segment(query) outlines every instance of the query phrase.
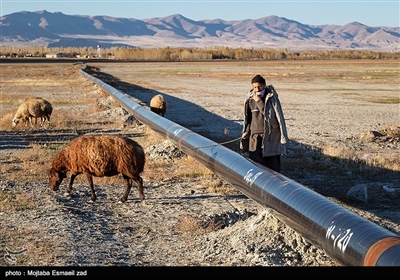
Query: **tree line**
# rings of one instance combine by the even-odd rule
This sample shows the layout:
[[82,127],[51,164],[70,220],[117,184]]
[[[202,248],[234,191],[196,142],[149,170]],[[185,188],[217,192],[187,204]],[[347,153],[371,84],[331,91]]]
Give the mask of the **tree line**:
[[11,57],[46,57],[47,54],[58,53],[63,57],[74,58],[97,58],[123,60],[146,61],[156,60],[157,61],[205,61],[218,59],[237,60],[319,60],[352,59],[399,59],[400,52],[380,52],[365,50],[313,50],[309,49],[301,51],[293,51],[289,49],[268,49],[216,47],[194,48],[172,48],[168,47],[160,48],[147,48],[121,47],[101,48],[99,45],[97,48],[91,47],[55,47],[49,48],[41,46],[2,46],[0,52],[0,56],[4,58]]

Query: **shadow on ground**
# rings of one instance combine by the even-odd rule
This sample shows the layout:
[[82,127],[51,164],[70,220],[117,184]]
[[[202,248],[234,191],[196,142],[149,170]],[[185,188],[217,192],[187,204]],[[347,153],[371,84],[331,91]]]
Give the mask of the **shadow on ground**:
[[[393,211],[400,211],[400,191],[389,193],[382,186],[387,185],[397,187],[400,181],[399,172],[369,165],[358,160],[337,158],[323,154],[321,149],[291,140],[288,146],[288,154],[283,157],[283,175],[326,197],[330,197],[341,203],[364,210],[380,210],[389,208]],[[87,72],[115,88],[135,98],[135,102],[147,107],[153,95],[163,94],[172,106],[167,107],[166,118],[199,134],[225,146],[234,151],[239,152],[239,137],[241,133],[241,120],[231,120],[212,113],[194,103],[161,92],[125,82],[111,75],[101,72],[97,68],[89,67]],[[358,184],[366,184],[368,191],[368,203],[352,198],[347,195],[348,190]],[[215,127],[212,131],[206,127],[218,125],[221,129],[221,133],[215,134]]]

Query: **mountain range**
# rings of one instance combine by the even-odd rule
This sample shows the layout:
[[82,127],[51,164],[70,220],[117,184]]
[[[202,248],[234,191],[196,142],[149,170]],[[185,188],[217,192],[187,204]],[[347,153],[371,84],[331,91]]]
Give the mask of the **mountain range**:
[[352,22],[345,25],[307,25],[294,20],[272,15],[257,19],[233,20],[227,21],[220,19],[194,21],[179,14],[174,14],[170,16],[140,20],[132,18],[121,18],[106,16],[67,15],[60,12],[53,13],[44,10],[33,12],[23,11],[6,15],[0,17],[0,40],[3,46],[34,46],[57,47],[97,47],[108,48],[113,46],[147,48],[170,47],[204,48],[209,47],[250,48],[261,49],[288,49],[296,51],[307,50],[364,50],[390,52],[400,52],[400,27],[375,27],[367,26],[358,22]]

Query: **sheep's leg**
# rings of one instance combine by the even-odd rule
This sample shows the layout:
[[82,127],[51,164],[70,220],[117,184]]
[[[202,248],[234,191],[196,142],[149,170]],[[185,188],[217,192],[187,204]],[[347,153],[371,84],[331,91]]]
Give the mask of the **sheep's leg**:
[[41,127],[44,127],[45,125],[46,120],[48,120],[48,123],[50,123],[50,120],[48,116],[41,116]]
[[139,194],[141,201],[144,201],[145,197],[143,191],[143,181],[141,177],[138,177],[136,181],[137,182]]
[[132,179],[131,179],[128,177],[124,175],[123,176],[123,177],[126,183],[126,187],[123,195],[120,199],[120,202],[125,203],[127,199],[131,189],[132,185]]
[[132,179],[137,183],[139,195],[141,201],[143,202],[145,198],[143,188],[143,181],[141,177],[139,176],[136,177]]
[[94,202],[96,200],[96,196],[93,183],[93,178],[90,174],[86,174],[87,179],[89,183],[91,190],[91,198],[90,202]]
[[33,125],[32,117],[29,117],[28,119],[32,129],[33,127],[34,129],[34,123]]
[[47,127],[50,127],[50,116],[46,116],[44,122],[45,122],[46,118],[48,122]]
[[[32,128],[36,127],[37,125],[37,117],[33,117],[31,117],[30,120]],[[34,118],[34,124],[33,122],[33,118]]]
[[73,184],[75,179],[78,174],[71,174],[70,182],[64,195],[66,196],[70,196],[72,189]]

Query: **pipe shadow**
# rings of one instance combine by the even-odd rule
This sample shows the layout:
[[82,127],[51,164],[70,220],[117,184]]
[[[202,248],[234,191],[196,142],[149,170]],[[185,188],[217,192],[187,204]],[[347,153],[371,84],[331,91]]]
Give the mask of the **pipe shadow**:
[[[188,201],[211,199],[215,199],[213,198],[220,199],[222,197],[227,200],[232,199],[240,199],[247,200],[248,198],[247,196],[243,195],[223,195],[223,196],[216,194],[202,194],[198,195],[194,195],[176,196],[162,197],[146,198],[147,201],[161,201],[162,204],[174,204],[167,200],[190,200]],[[137,200],[136,198],[132,198],[131,200]],[[129,196],[127,200],[130,200]]]
[[[92,255],[83,250],[77,250],[73,258],[70,259],[68,265],[76,266],[77,265],[87,265],[98,264],[102,262],[115,265],[125,265],[130,262],[131,257],[129,253],[123,250],[124,246],[119,246],[120,242],[115,236],[115,225],[112,221],[116,215],[114,209],[111,209],[107,203],[90,203],[86,202],[90,199],[90,190],[81,191],[73,198],[67,198],[59,194],[53,194],[63,215],[60,215],[60,219],[68,219],[65,224],[70,224],[72,228],[78,228],[81,230],[69,230],[67,236],[74,242],[76,247],[94,245],[100,240],[106,241],[112,244],[117,244],[118,249],[113,249],[114,255],[108,255],[106,254],[102,260],[94,259]],[[123,226],[118,231],[132,234],[139,228],[131,226]]]
[[[153,96],[159,94],[163,95],[167,103],[167,109],[165,117],[173,122],[189,129],[194,132],[199,134],[232,150],[239,151],[239,138],[241,134],[243,119],[231,120],[233,119],[226,119],[205,109],[197,104],[184,100],[163,92],[143,87],[125,82],[114,76],[107,73],[101,72],[99,68],[91,66],[87,66],[85,72],[99,79],[129,96],[137,103],[142,106],[149,108],[150,101]],[[210,130],[210,125],[214,128]]]
[[[53,129],[49,130],[43,129],[17,130],[0,130],[0,150],[4,150],[8,149],[12,150],[23,149],[32,149],[31,143],[47,145],[54,144],[64,144],[69,142],[75,138],[85,134],[92,133],[114,133],[119,131],[113,130],[104,130],[100,131],[91,129],[79,129],[79,130],[71,128],[72,129]],[[126,134],[127,137],[136,137],[141,136],[136,133],[132,133],[130,134]]]
[[[321,148],[291,140],[288,144],[288,154],[282,157],[282,174],[287,177],[318,193],[335,201],[353,207],[378,214],[382,210],[400,211],[400,190],[397,186],[400,182],[400,172],[381,167],[356,159],[326,155]],[[166,118],[218,143],[222,144],[235,152],[240,152],[238,138],[241,134],[243,120],[236,120],[226,119],[207,110],[196,104],[159,91],[124,82],[118,78],[106,73],[100,72],[98,68],[90,67],[88,73],[94,76],[131,97],[140,105],[147,107],[152,97],[157,94],[163,94],[167,101],[167,109]],[[367,187],[367,201],[361,201],[348,196],[348,192],[354,185],[363,184]],[[389,194],[382,186],[397,187],[397,191]],[[215,133],[215,125],[221,128],[221,133]],[[400,223],[400,217],[393,218],[393,222]],[[214,126],[213,130],[208,129],[209,125]],[[384,218],[391,219],[389,216]]]
[[[286,176],[324,196],[333,198],[349,205],[355,207],[365,210],[384,209],[390,209],[394,211],[400,211],[400,190],[397,186],[400,184],[400,172],[377,166],[370,162],[350,158],[335,156],[331,156],[324,153],[323,149],[313,146],[291,141],[288,146],[288,153],[283,160],[283,169],[282,173]],[[358,200],[347,195],[347,191],[352,187],[358,185],[365,185],[367,189],[366,196],[366,201]],[[396,189],[396,186],[398,191],[389,192],[383,186]]]

